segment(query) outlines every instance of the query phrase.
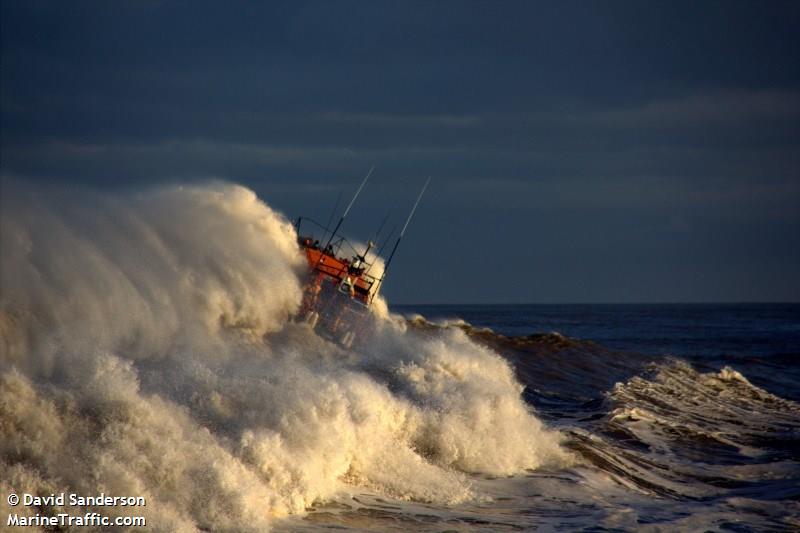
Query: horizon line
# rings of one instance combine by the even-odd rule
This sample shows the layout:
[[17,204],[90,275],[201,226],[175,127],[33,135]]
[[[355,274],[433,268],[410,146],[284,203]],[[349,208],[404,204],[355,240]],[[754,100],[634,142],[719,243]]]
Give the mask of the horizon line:
[[387,302],[389,306],[490,306],[517,306],[540,305],[800,305],[800,301],[790,301],[691,301],[639,302],[513,302],[509,303],[499,302],[459,302],[395,303]]

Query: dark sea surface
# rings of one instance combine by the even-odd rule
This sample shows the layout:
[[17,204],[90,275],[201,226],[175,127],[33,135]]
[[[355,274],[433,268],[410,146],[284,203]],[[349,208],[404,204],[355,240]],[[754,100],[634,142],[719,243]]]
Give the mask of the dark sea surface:
[[563,436],[561,446],[572,454],[575,462],[557,467],[543,467],[506,478],[473,474],[470,482],[483,499],[453,506],[387,499],[367,492],[313,508],[299,526],[379,531],[410,530],[447,531],[800,531],[800,341],[800,304],[672,304],[660,305],[414,305],[391,308],[409,319],[410,334],[433,339],[455,329],[463,331],[471,340],[492,350],[510,363],[522,385],[522,397],[540,420]]
[[704,371],[728,365],[743,372],[751,382],[783,397],[800,400],[800,303],[748,303],[744,304],[562,304],[488,305],[413,305],[393,306],[393,311],[403,314],[417,313],[433,321],[461,319],[476,327],[485,327],[503,335],[513,337],[541,333],[556,332],[567,337],[596,343],[610,349],[642,354],[656,360],[671,356],[687,360]]

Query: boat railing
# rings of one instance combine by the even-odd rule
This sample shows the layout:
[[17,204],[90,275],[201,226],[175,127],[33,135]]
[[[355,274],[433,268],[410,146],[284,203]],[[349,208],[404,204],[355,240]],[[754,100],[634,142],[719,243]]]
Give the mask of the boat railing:
[[[299,217],[295,225],[298,238],[302,240],[307,240],[312,243],[318,243],[317,248],[324,254],[329,254],[345,265],[340,272],[343,276],[349,274],[350,258],[360,258],[362,253],[349,241],[341,235],[333,234],[329,228],[308,217]],[[372,289],[377,287],[378,278],[368,273],[373,264],[364,257],[359,268],[360,273],[354,275],[363,280],[367,287],[367,297],[372,300]],[[316,238],[314,230],[321,231],[320,239]],[[355,290],[359,291],[364,289],[357,284]],[[307,230],[310,225],[313,230]]]

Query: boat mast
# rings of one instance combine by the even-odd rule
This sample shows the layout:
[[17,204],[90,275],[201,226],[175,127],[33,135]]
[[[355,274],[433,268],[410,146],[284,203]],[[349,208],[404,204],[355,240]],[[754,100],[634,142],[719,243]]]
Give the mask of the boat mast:
[[[324,229],[326,233],[330,231],[331,224],[333,220],[339,205],[342,195],[342,190],[340,190],[337,196],[337,199],[333,209],[330,215],[326,225]],[[323,241],[325,235],[323,233]]]
[[374,170],[374,165],[373,165],[362,182],[348,206],[330,236],[325,248],[327,248],[330,244],[346,217],[367,181],[371,175]]
[[[394,255],[405,232],[431,180],[429,176],[417,198],[394,246],[384,267],[384,270],[379,281],[378,289],[382,285]],[[375,294],[377,294],[376,290]]]
[[[388,213],[384,218],[373,239],[370,239],[367,244],[366,248],[364,252],[358,256],[361,260],[366,263],[367,255],[372,248],[372,247],[376,246],[375,242],[378,242],[378,238],[385,224],[389,217]],[[366,271],[367,273],[371,267],[371,263]]]

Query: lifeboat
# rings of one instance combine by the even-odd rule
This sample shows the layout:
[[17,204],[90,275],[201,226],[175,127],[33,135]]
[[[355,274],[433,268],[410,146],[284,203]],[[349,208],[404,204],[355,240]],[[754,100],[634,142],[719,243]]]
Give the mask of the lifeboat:
[[[371,174],[372,168],[359,187],[335,228],[331,230],[307,217],[299,217],[295,226],[298,237],[298,244],[306,259],[308,270],[304,286],[303,300],[297,318],[306,323],[318,333],[348,349],[365,337],[369,326],[369,309],[379,292],[393,257],[413,215],[429,183],[429,178],[419,195],[412,209],[384,267],[380,271],[372,270],[380,252],[370,254],[375,245],[371,240],[360,251],[339,233],[345,219]],[[380,229],[376,235],[376,240],[380,233]]]
[[[299,317],[320,333],[349,348],[366,324],[370,305],[378,293],[381,281],[370,273],[373,264],[366,261],[373,243],[368,244],[366,250],[360,254],[342,237],[323,247],[319,243],[313,236],[299,233],[298,243],[305,256],[308,270]],[[315,224],[309,219],[300,218],[297,226]]]

